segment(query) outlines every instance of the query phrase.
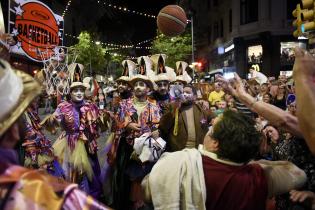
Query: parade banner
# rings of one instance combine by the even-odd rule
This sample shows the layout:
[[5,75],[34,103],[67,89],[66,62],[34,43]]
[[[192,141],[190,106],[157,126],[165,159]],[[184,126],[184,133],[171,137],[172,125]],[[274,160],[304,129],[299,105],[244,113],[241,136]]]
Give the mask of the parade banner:
[[29,58],[35,61],[42,62],[59,53],[59,46],[62,45],[63,35],[63,26],[64,24],[63,17],[53,13],[53,11],[46,5],[39,1],[33,0],[9,0],[9,33],[16,38],[16,44],[10,48],[11,52],[27,56]]

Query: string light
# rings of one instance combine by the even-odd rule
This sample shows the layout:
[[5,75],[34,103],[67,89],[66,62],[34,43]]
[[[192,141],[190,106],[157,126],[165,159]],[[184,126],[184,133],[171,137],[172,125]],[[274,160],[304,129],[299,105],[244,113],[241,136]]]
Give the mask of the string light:
[[115,10],[131,14],[134,14],[142,16],[149,18],[155,19],[157,17],[154,15],[145,13],[136,11],[135,10],[131,10],[126,7],[118,6],[110,3],[104,2],[103,3],[98,0],[97,3],[99,4],[103,4],[105,6],[115,9]]
[[[123,45],[110,43],[106,43],[98,41],[96,42],[98,43],[105,46],[121,48],[132,48],[135,46],[133,45]],[[71,38],[76,39],[80,39],[78,35],[78,37],[65,33],[64,35]],[[93,43],[94,41],[92,40],[91,42]]]
[[[148,50],[153,48],[151,47],[145,47],[133,46],[128,48],[142,49],[148,49]],[[126,48],[117,47],[115,48],[109,48],[105,50],[115,50],[128,49]]]
[[[96,42],[95,43],[95,44],[100,45],[105,45],[107,47],[111,47],[106,49],[107,50],[115,50],[128,49],[132,48],[139,49],[145,49],[149,50],[153,48],[151,47],[144,47],[146,46],[142,47],[133,45],[123,45],[108,43],[101,42],[99,41],[95,41],[91,40],[92,43]],[[64,35],[74,39],[79,39],[81,38],[65,33]]]
[[[137,57],[123,55],[116,52],[109,52],[112,50],[118,50],[130,48],[141,49],[152,49],[152,47],[143,47],[132,45],[121,45],[109,43],[105,43],[97,41],[95,41],[91,40],[92,43],[96,43],[98,42],[103,45],[112,46],[114,47],[112,48],[107,48],[105,53],[114,56],[126,57],[128,59],[137,59]],[[66,33],[64,35],[74,39],[78,39],[80,38]]]
[[69,0],[64,11],[63,12],[62,17],[64,17],[68,9],[71,4],[71,0]]
[[131,56],[127,56],[126,59],[137,59],[137,57]]
[[154,40],[160,38],[158,37],[162,37],[165,35],[161,34],[159,35],[158,35],[153,38],[142,41],[136,44],[137,45],[141,45],[146,43],[151,42]]

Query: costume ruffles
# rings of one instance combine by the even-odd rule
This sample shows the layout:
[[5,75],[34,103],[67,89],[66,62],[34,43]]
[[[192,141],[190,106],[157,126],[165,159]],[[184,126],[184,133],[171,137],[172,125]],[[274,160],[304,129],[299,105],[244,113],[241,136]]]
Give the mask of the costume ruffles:
[[81,139],[78,139],[73,149],[68,146],[68,140],[66,132],[63,132],[61,135],[53,145],[54,151],[55,156],[57,156],[59,161],[62,166],[68,166],[66,167],[62,167],[67,170],[66,174],[70,174],[68,173],[67,172],[71,169],[78,172],[80,174],[86,174],[90,181],[92,179],[93,175],[93,171],[88,156],[85,146],[85,141]]

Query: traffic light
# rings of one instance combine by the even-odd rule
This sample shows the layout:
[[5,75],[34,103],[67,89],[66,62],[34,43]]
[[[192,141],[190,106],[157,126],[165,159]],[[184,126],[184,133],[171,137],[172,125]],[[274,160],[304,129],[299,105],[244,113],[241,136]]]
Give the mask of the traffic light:
[[301,20],[302,22],[301,27],[301,31],[302,33],[307,32],[313,30],[315,30],[315,11],[314,13],[315,7],[314,0],[302,0],[301,3],[301,9],[304,9],[302,10],[301,11]]
[[203,63],[199,61],[200,62],[193,62],[191,67],[195,69],[196,71],[201,72],[199,71],[203,70]]
[[296,18],[293,22],[292,25],[297,29],[293,32],[293,36],[296,37],[301,36],[302,32],[301,27],[302,23],[301,14],[301,8],[300,4],[297,4],[296,8],[292,13],[292,15]]

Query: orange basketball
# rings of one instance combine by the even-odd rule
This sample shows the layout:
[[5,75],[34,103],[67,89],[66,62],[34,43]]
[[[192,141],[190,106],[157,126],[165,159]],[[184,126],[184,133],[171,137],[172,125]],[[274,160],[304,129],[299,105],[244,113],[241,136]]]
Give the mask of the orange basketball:
[[184,32],[187,24],[187,18],[185,12],[182,8],[177,5],[168,5],[161,9],[157,17],[157,24],[158,28],[164,35],[169,36],[175,36],[180,34]]
[[22,12],[21,14],[17,14],[15,24],[15,28],[17,29],[18,33],[17,37],[19,42],[21,43],[21,47],[28,57],[34,60],[42,60],[41,55],[37,52],[40,51],[48,52],[45,55],[44,60],[48,59],[54,52],[54,48],[60,44],[60,39],[58,35],[59,27],[56,19],[52,11],[45,5],[39,2],[29,2],[21,6]]

